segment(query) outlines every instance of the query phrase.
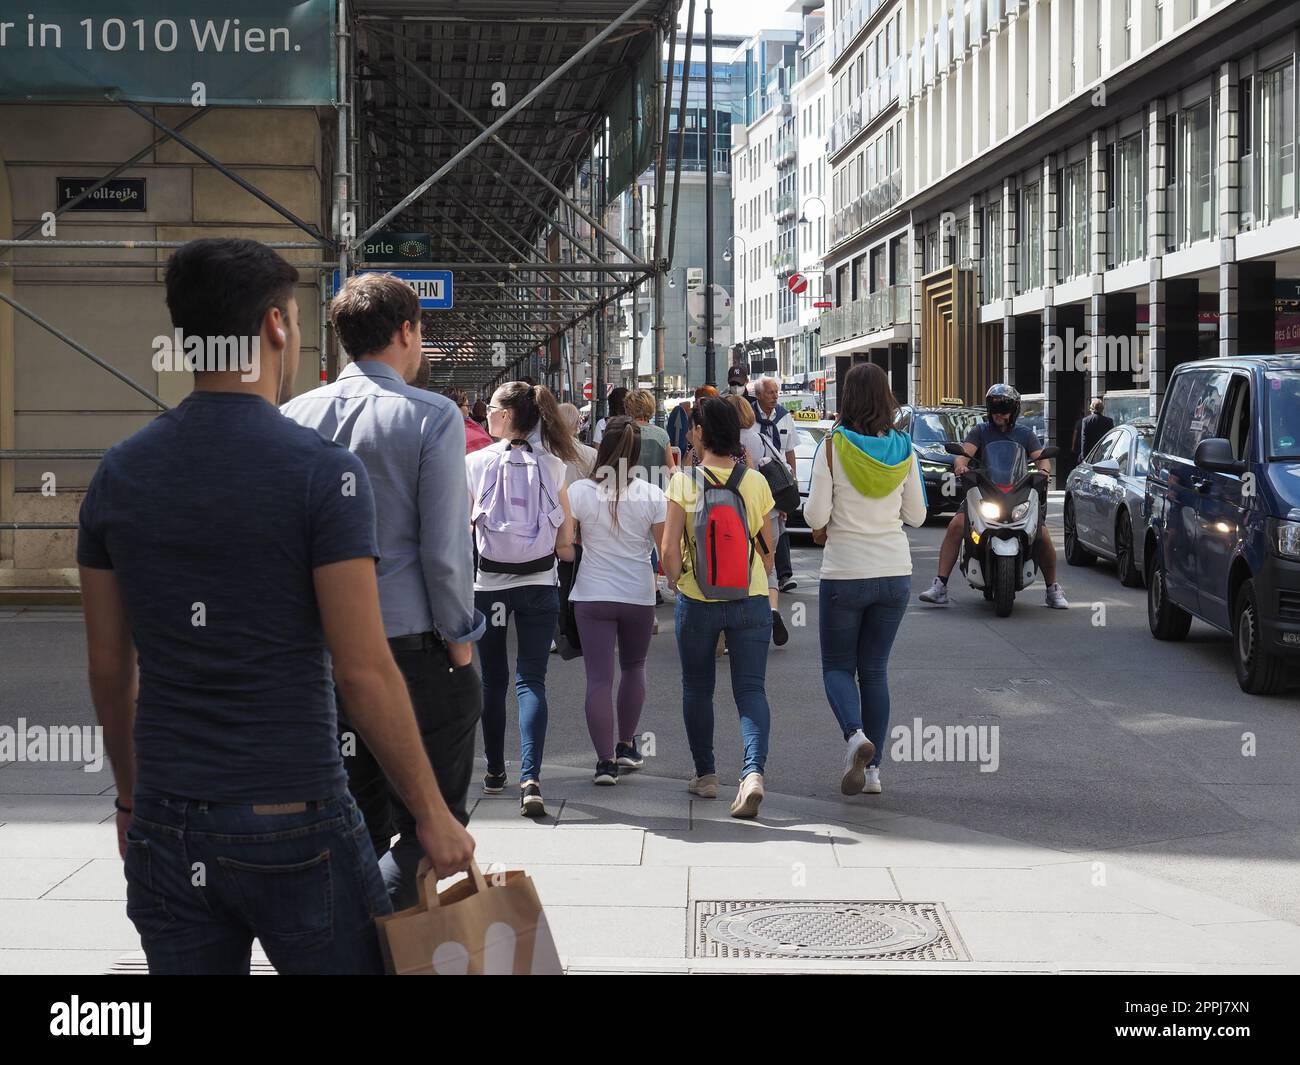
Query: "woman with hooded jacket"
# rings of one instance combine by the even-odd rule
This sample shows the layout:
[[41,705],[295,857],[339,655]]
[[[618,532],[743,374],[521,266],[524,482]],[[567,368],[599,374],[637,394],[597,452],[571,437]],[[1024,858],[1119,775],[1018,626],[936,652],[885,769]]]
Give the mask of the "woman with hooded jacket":
[[888,657],[908,602],[912,561],[904,523],[918,528],[925,521],[926,503],[924,484],[910,437],[892,428],[898,407],[885,372],[876,364],[860,363],[846,374],[837,423],[815,453],[811,489],[803,512],[817,542],[824,544],[819,595],[821,656],[825,691],[847,745],[840,789],[843,794],[880,794],[879,765],[889,725]]

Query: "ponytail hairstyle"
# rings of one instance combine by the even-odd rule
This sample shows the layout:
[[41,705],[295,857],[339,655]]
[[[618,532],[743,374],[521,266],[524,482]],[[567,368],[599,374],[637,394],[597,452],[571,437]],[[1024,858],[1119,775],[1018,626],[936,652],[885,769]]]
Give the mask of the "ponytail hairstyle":
[[638,464],[641,448],[641,428],[632,416],[620,415],[608,419],[593,465],[592,472],[587,479],[592,480],[601,491],[609,493],[611,517],[616,534],[620,531],[617,516],[617,506],[619,499],[626,496],[632,468]]
[[501,385],[493,395],[494,405],[510,411],[513,435],[517,437],[527,437],[539,424],[542,443],[549,453],[567,463],[577,460],[578,454],[573,437],[565,425],[554,396],[545,386],[528,384],[522,381],[512,381]]

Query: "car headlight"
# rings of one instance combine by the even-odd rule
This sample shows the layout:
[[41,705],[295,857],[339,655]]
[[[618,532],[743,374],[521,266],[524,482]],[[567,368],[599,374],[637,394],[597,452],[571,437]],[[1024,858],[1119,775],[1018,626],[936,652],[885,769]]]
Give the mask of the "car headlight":
[[980,513],[985,519],[994,520],[1000,520],[1002,516],[1002,509],[996,502],[984,500],[980,502],[979,507]]
[[949,468],[943,464],[937,463],[921,462],[921,468],[924,473],[943,475]]
[[1030,501],[1025,501],[1018,505],[1013,509],[1011,517],[1014,522],[1022,519],[1028,514],[1030,506]]
[[1300,560],[1300,522],[1280,520],[1275,524],[1275,544],[1278,554],[1290,558]]

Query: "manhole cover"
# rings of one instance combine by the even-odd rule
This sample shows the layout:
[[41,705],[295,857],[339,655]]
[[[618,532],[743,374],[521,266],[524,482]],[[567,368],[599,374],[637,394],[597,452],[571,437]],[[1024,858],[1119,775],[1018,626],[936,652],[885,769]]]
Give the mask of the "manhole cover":
[[725,958],[871,958],[923,960],[964,960],[950,931],[947,916],[940,905],[934,903],[839,901],[727,901],[696,901],[695,956]]

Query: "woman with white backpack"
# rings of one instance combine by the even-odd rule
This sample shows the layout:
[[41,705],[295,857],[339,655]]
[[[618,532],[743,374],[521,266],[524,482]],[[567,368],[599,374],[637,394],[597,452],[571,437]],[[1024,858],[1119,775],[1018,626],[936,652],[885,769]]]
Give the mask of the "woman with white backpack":
[[488,621],[479,645],[483,688],[483,731],[487,770],[482,787],[485,794],[500,794],[507,785],[504,749],[506,692],[510,674],[507,652],[507,621],[514,615],[518,648],[514,679],[519,708],[521,813],[529,818],[545,816],[540,780],[548,712],[545,683],[550,649],[559,613],[557,559],[572,562],[574,533],[565,480],[565,464],[577,458],[572,438],[562,421],[555,398],[545,387],[514,380],[495,391],[488,406],[489,433],[499,441],[467,456],[467,477],[478,562],[475,580],[475,605]]

